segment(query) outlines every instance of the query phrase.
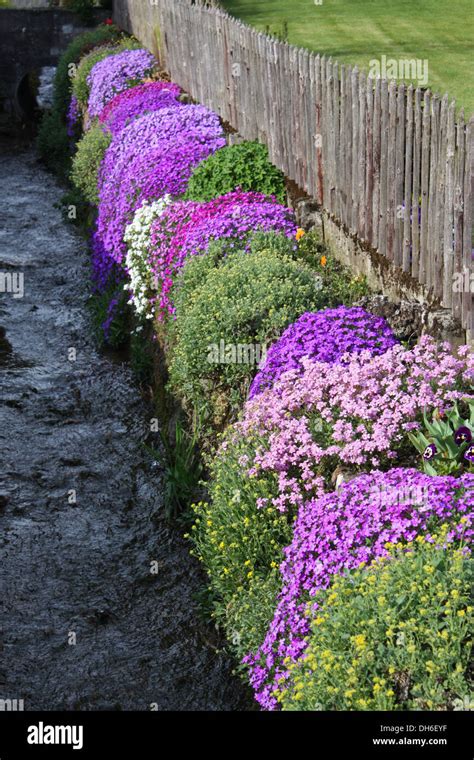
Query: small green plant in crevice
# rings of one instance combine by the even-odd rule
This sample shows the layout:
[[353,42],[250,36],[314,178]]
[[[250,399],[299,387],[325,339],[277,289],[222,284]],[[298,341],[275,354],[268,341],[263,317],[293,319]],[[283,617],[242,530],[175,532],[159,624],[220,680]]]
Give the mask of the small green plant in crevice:
[[198,491],[203,475],[203,464],[198,450],[199,434],[199,422],[195,420],[191,433],[179,417],[175,422],[172,434],[163,429],[159,430],[161,445],[160,449],[148,446],[144,446],[148,452],[163,468],[163,492],[165,516],[169,520],[177,520],[183,523],[189,523],[189,508]]
[[74,225],[81,233],[85,238],[89,238],[91,228],[93,224],[96,214],[95,208],[85,200],[80,191],[73,187],[69,187],[62,196],[59,202],[55,203],[54,207],[60,211],[64,220]]
[[154,364],[152,344],[149,333],[139,325],[130,335],[130,364],[135,377],[138,383],[142,388],[153,386],[154,378]]
[[93,292],[89,299],[89,303],[92,320],[92,326],[99,348],[110,348],[116,350],[120,349],[128,344],[130,333],[131,312],[128,303],[128,297],[123,288],[123,282],[112,279],[110,285],[102,292]]
[[457,403],[442,415],[438,410],[434,412],[431,422],[424,413],[422,429],[409,433],[410,440],[413,445],[422,456],[421,462],[423,471],[430,475],[457,475],[474,469],[474,400],[461,401],[461,411]]

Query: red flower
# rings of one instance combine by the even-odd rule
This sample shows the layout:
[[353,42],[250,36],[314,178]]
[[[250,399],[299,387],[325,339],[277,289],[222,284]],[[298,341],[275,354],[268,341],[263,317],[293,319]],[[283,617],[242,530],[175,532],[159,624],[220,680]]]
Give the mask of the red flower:
[[104,25],[113,25],[113,20],[112,18],[107,18],[104,22],[103,21]]

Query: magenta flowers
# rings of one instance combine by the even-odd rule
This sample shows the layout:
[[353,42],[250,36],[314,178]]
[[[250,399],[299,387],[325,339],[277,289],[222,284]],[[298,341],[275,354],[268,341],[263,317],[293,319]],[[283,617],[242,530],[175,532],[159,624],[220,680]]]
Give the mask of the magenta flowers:
[[172,313],[173,309],[169,295],[176,274],[183,265],[188,256],[203,253],[212,239],[227,240],[229,253],[234,248],[246,248],[251,234],[257,230],[281,232],[289,237],[295,236],[296,228],[293,212],[280,204],[274,199],[259,193],[235,191],[206,203],[184,202],[175,203],[156,221],[152,231],[152,246],[150,256],[150,265],[159,287],[159,308],[165,312]]
[[162,108],[182,105],[177,99],[181,91],[178,85],[163,81],[155,81],[145,83],[126,90],[115,96],[105,107],[100,114],[99,119],[111,132],[114,136],[135,119],[148,113],[160,110]]

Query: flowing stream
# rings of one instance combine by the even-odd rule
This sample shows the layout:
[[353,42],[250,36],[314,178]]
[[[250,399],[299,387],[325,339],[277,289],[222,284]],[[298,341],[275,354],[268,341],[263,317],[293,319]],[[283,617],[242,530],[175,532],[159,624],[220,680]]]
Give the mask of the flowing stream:
[[104,357],[96,350],[89,325],[86,245],[54,207],[62,193],[52,177],[41,168],[31,150],[0,153],[2,200],[0,211],[0,347],[0,587],[0,699],[24,699],[24,709],[240,710],[248,707],[248,693],[231,673],[233,662],[219,650],[217,635],[200,618],[196,596],[204,581],[179,532],[169,526],[163,518],[160,468],[149,461],[142,445],[149,430],[150,411],[141,397],[127,366]]

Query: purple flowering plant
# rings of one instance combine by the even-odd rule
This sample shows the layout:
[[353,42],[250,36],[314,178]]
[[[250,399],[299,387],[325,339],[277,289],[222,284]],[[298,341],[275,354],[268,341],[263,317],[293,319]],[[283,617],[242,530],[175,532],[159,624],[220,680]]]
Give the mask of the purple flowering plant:
[[176,84],[165,81],[153,81],[141,84],[121,92],[110,101],[101,112],[99,118],[100,122],[109,129],[114,136],[135,119],[165,107],[182,106],[181,102],[177,99],[181,92],[181,88]]
[[303,373],[302,359],[306,358],[331,364],[343,362],[346,355],[368,351],[373,355],[381,354],[396,344],[395,336],[385,319],[371,314],[362,308],[341,306],[337,308],[305,313],[283,333],[276,343],[269,348],[264,366],[255,376],[249,392],[249,398],[253,398],[266,388],[271,387],[285,371],[292,370]]
[[[446,543],[463,540],[464,545],[471,544],[473,535],[472,512],[474,505],[474,475],[465,473],[460,480],[449,476],[432,477],[413,469],[400,468],[386,473],[378,471],[361,475],[345,484],[337,491],[305,503],[298,512],[291,543],[284,553],[285,557],[281,566],[282,586],[274,616],[264,641],[258,651],[247,655],[244,662],[250,667],[250,680],[259,703],[265,709],[275,709],[277,704],[273,691],[284,688],[285,681],[289,676],[289,666],[300,658],[306,649],[309,630],[309,619],[305,613],[307,604],[319,589],[326,588],[333,576],[342,574],[380,557],[386,556],[391,545],[398,542],[409,543],[421,534],[429,536],[440,525],[447,524]],[[313,613],[318,609],[314,603]]]
[[132,49],[110,55],[95,64],[88,75],[87,82],[89,87],[88,112],[91,118],[98,117],[103,109],[112,98],[119,93],[133,86],[152,74],[156,64],[156,60],[152,53],[145,49]]
[[184,105],[178,108],[169,106],[137,118],[115,135],[105,154],[99,173],[99,203],[97,223],[97,233],[101,241],[105,255],[111,256],[117,263],[122,263],[127,251],[123,238],[127,224],[131,222],[134,213],[145,201],[158,199],[166,194],[178,196],[184,192],[193,168],[202,159],[225,144],[219,119],[216,114],[201,106]]

